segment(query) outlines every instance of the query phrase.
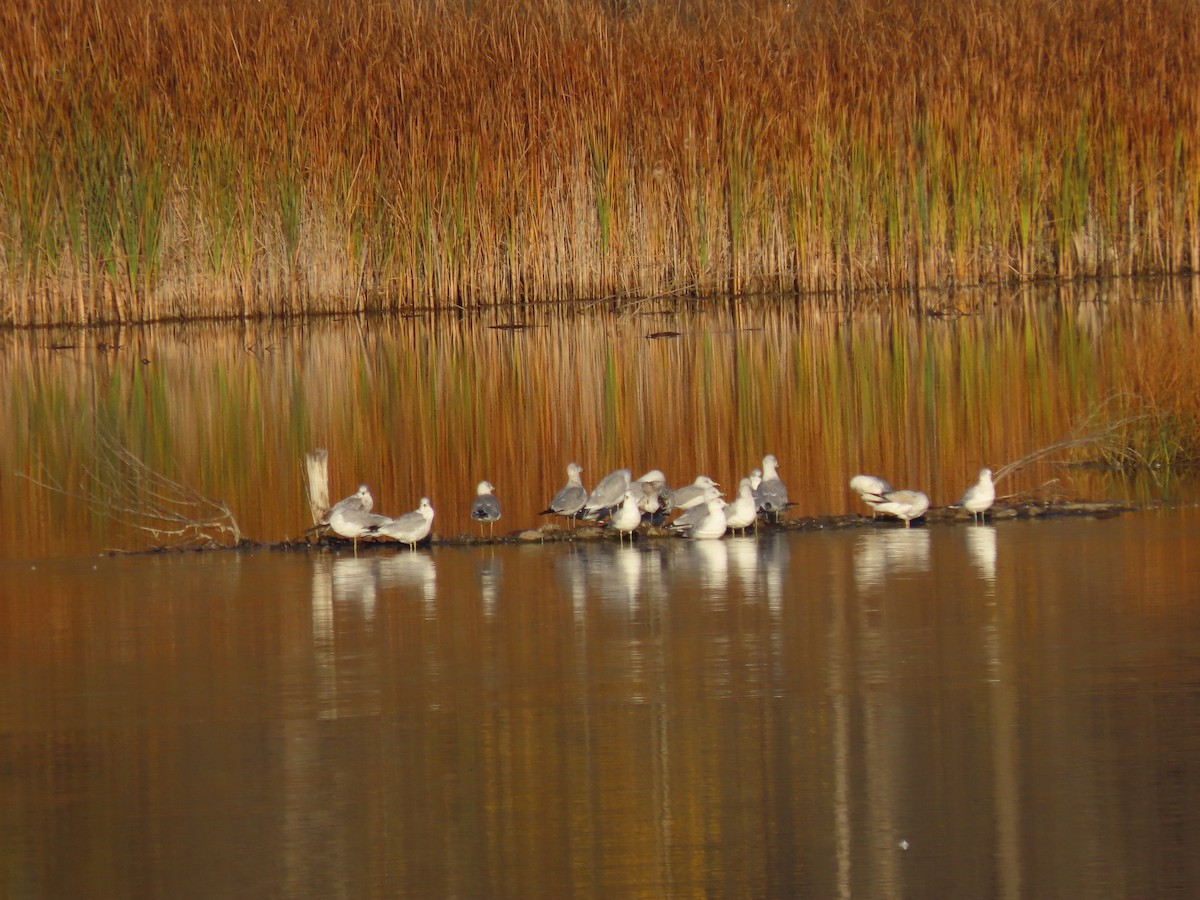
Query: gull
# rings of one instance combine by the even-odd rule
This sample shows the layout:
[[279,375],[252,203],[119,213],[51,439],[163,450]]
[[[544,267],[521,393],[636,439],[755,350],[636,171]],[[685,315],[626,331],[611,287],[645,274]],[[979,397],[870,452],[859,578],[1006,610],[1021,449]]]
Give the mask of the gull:
[[754,491],[757,491],[763,480],[763,474],[761,469],[757,467],[751,469],[748,478]]
[[386,523],[378,527],[377,533],[407,545],[412,549],[429,534],[435,513],[427,497],[422,497],[416,510],[391,519]]
[[353,511],[369,513],[373,506],[373,499],[367,484],[360,484],[356,492],[340,500],[331,507],[314,527],[308,531],[313,531],[330,524],[330,520],[335,510]]
[[352,539],[354,543],[354,552],[357,556],[357,542],[360,537],[376,533],[380,526],[390,521],[387,517],[360,510],[346,508],[335,505],[331,510],[328,523],[331,530],[340,537]]
[[669,514],[673,506],[673,491],[663,483],[642,483],[642,495],[638,505],[647,523],[656,526],[661,525]]
[[370,513],[373,507],[373,498],[370,492],[369,487],[365,484],[360,484],[355,493],[337,502],[333,508],[340,508],[350,510],[355,510]]
[[985,513],[993,505],[995,498],[995,490],[992,478],[992,470],[986,467],[980,470],[977,483],[967,488],[961,499],[955,506],[964,508],[971,513],[973,522],[982,521]]
[[674,508],[686,510],[705,502],[707,489],[719,488],[719,484],[709,477],[704,475],[699,475],[692,484],[680,488],[674,492],[673,504]]
[[789,504],[788,499],[787,488],[779,477],[777,468],[778,464],[776,457],[770,453],[762,460],[762,481],[757,489],[758,510],[778,523],[779,515]]
[[757,517],[757,506],[750,478],[743,478],[739,484],[737,497],[728,505],[725,511],[727,526],[730,531],[740,530],[744,533],[747,528],[754,524]]
[[573,520],[583,507],[588,498],[588,494],[582,483],[581,477],[583,470],[577,462],[570,462],[567,467],[567,484],[557,492],[547,508],[539,514],[544,515],[554,515],[563,516]]
[[877,501],[872,498],[881,496],[894,490],[893,486],[884,479],[873,475],[860,474],[853,477],[849,483],[849,488],[859,494],[861,499],[872,507],[872,516],[875,517],[877,513]]
[[643,515],[644,520],[653,525],[660,525],[672,509],[674,493],[666,482],[665,475],[659,470],[655,469],[646,473],[630,485],[636,494],[639,487],[641,492],[637,503]]
[[627,469],[619,469],[610,473],[603,478],[589,496],[583,507],[585,511],[584,517],[590,519],[597,519],[623,502],[623,498],[631,483],[631,472]]
[[719,497],[707,501],[707,515],[691,529],[690,538],[711,540],[721,538],[727,530],[727,519],[725,511],[726,502]]
[[635,481],[631,483],[631,486],[636,485],[644,485],[648,483],[652,484],[656,483],[661,484],[665,484],[666,480],[664,473],[660,470],[656,469],[652,469],[644,474]]
[[905,528],[910,527],[911,520],[922,516],[929,509],[929,499],[927,495],[918,491],[906,490],[896,490],[878,494],[870,494],[863,498],[880,512],[893,515],[905,521]]
[[631,488],[627,488],[623,496],[622,502],[612,515],[610,522],[611,526],[618,532],[619,538],[623,543],[623,534],[630,534],[632,542],[633,534],[641,523],[641,511],[638,506],[637,495]]
[[709,510],[707,504],[713,500],[721,497],[721,493],[715,485],[704,489],[701,501],[686,509],[672,524],[672,528],[679,530],[686,530],[692,528],[708,515]]
[[477,486],[477,495],[472,504],[471,511],[471,518],[480,523],[481,533],[483,523],[488,523],[490,535],[494,526],[494,522],[501,518],[501,511],[499,502],[493,493],[494,489],[493,485],[486,480],[480,482]]

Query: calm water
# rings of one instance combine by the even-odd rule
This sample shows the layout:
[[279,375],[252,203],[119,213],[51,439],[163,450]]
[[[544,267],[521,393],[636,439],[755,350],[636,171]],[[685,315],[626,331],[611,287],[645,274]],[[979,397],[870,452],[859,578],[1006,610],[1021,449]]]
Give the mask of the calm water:
[[942,896],[1193,896],[1200,887],[1200,604],[1200,512],[1172,510],[1103,521],[1006,522],[984,527],[880,528],[735,539],[713,544],[558,545],[351,555],[256,554],[52,561],[4,566],[0,731],[0,850],[4,896]]
[[983,463],[998,466],[1082,431],[1128,390],[1170,403],[1173,390],[1195,395],[1193,298],[1150,296],[1136,303],[1012,297],[939,318],[767,305],[539,311],[514,332],[512,310],[477,319],[0,336],[0,897],[138,896],[681,897],[1192,897],[1200,893],[1200,488],[1166,472],[1130,479],[1039,462],[1000,484],[1001,492],[1127,498],[1154,506],[1110,520],[1061,519],[761,535],[712,543],[556,544],[402,551],[103,555],[155,542],[113,507],[156,496],[145,478],[123,496],[104,442],[111,437],[159,471],[229,503],[250,538],[297,536],[307,524],[300,458],[315,445],[329,447],[335,496],[367,480],[387,513],[432,496],[443,535],[464,532],[474,482],[496,482],[508,529],[529,528],[575,458],[590,485],[615,466],[662,467],[676,484],[704,470],[729,486],[767,451],[779,456],[800,516],[855,510],[845,479],[868,469],[950,503]]

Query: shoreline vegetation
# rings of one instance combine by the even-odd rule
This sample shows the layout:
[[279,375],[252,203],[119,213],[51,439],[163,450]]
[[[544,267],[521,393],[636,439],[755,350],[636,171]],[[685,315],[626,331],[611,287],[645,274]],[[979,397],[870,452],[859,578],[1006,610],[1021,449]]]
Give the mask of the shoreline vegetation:
[[920,305],[921,291],[1054,278],[1200,272],[1200,21],[1185,0],[1127,4],[1105,0],[949,2],[563,2],[347,2],[337,4],[48,0],[8,4],[0,17],[0,325],[94,324],[460,308],[601,298],[902,291]]

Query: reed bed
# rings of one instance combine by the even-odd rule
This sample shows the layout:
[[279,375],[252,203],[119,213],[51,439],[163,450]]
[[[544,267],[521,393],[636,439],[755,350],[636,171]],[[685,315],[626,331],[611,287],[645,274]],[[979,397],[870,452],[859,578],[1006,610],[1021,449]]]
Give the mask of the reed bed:
[[917,289],[1029,279],[1200,270],[1200,70],[1191,63],[1200,38],[1193,3],[1023,0],[768,3],[446,2],[245,3],[240,1],[43,0],[8,4],[0,13],[0,323],[126,322],[525,303],[614,296]]

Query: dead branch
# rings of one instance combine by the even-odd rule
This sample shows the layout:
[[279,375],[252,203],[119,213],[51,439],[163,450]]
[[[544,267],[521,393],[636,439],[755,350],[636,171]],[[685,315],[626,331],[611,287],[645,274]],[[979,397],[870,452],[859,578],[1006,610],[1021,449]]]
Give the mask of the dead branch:
[[322,525],[330,507],[328,483],[328,451],[323,448],[318,448],[306,454],[305,461],[307,477],[306,486],[314,528],[309,530],[314,530]]
[[1063,440],[1039,449],[1022,458],[1004,465],[995,472],[992,481],[997,482],[1024,467],[1047,458],[1086,447],[1099,447],[1111,457],[1139,460],[1140,456],[1136,449],[1117,439],[1131,426],[1150,421],[1156,417],[1154,412],[1138,413],[1107,421],[1103,419],[1104,411],[1121,397],[1113,397],[1084,423],[1090,430],[1079,436]]
[[76,486],[67,486],[48,472],[40,462],[38,474],[16,473],[39,487],[82,501],[93,514],[118,521],[151,536],[155,541],[171,543],[176,546],[202,546],[222,543],[222,538],[231,537],[233,545],[242,542],[242,533],[231,511],[225,502],[204,497],[192,488],[151,468],[109,433],[98,429],[96,434],[97,456],[83,469],[83,476]]

